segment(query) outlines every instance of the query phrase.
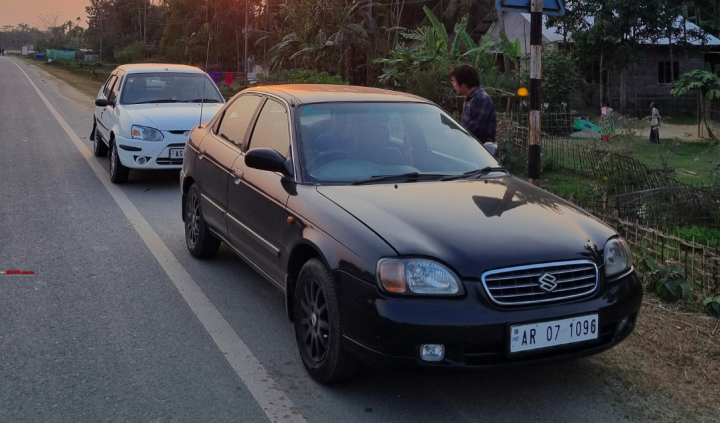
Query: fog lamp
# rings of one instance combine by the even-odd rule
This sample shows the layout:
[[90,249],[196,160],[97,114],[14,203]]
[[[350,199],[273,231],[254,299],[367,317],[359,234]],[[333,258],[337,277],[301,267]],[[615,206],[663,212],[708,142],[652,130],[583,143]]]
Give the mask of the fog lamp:
[[420,353],[421,359],[425,361],[429,361],[433,362],[440,361],[444,358],[445,349],[443,344],[423,344],[420,349]]

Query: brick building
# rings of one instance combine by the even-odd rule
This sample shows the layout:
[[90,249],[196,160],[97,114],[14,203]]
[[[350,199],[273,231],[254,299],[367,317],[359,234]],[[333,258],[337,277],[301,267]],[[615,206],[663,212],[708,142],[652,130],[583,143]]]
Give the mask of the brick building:
[[[635,110],[635,98],[637,98],[638,108],[642,115],[653,100],[664,114],[696,113],[696,96],[690,95],[680,98],[671,97],[669,93],[673,80],[683,73],[696,69],[720,70],[720,39],[706,33],[704,40],[688,35],[687,39],[688,47],[672,44],[672,62],[671,58],[671,47],[667,38],[648,45],[643,55],[642,63],[625,71],[626,99],[626,107],[629,112]],[[491,35],[499,39],[499,32],[504,31],[510,40],[520,39],[523,55],[529,55],[530,39],[530,14],[492,11],[474,31],[485,34],[494,21],[495,25]],[[582,71],[585,82],[570,103],[571,108],[584,111],[592,111],[600,108],[600,59],[594,62],[586,63]],[[610,100],[612,106],[619,111],[621,103],[621,78],[618,71],[604,72],[602,76],[604,83],[604,98]],[[572,48],[572,34],[563,34],[562,28],[543,26],[543,40],[546,51],[557,48]],[[679,17],[676,22],[679,29],[685,26],[689,35],[703,32],[695,25]]]

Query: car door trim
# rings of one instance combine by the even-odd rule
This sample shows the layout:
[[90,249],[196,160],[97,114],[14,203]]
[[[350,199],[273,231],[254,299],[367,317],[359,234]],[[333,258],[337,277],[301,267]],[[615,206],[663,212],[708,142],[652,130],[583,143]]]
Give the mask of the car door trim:
[[224,237],[211,228],[208,228],[212,234],[222,241],[227,245],[238,255],[249,264],[253,267],[267,279],[278,287],[281,291],[285,292],[286,291],[285,287],[265,272],[251,260],[249,259],[233,245]]
[[227,174],[233,176],[233,174],[226,168],[215,160],[210,156],[207,154],[203,154],[203,158],[217,167]]
[[225,215],[232,220],[254,238],[269,251],[279,258],[280,255],[280,249],[276,247],[271,243],[251,229],[229,213]]
[[220,206],[205,195],[206,194],[201,193],[201,198],[205,199],[207,201],[212,205],[223,213],[223,215],[226,215],[226,210],[224,209]]

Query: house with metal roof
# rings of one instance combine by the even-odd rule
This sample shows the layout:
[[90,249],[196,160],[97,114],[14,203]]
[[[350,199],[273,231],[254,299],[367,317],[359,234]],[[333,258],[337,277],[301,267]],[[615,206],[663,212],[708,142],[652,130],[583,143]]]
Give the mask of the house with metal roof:
[[[687,71],[698,69],[720,71],[720,39],[705,33],[695,24],[679,16],[675,23],[684,35],[680,40],[673,40],[672,45],[667,38],[661,38],[655,41],[648,40],[642,63],[624,71],[626,102],[627,110],[635,110],[636,100],[638,110],[643,111],[649,107],[650,102],[655,101],[665,114],[694,113],[696,108],[696,97],[691,95],[684,98],[672,98],[669,93],[673,81]],[[600,75],[600,60],[599,55],[597,61],[586,63],[582,70],[584,82],[582,89],[571,103],[572,107],[578,109],[599,109],[600,101],[600,85],[601,77],[604,84],[604,98],[609,100],[615,109],[620,109],[621,99],[621,76],[619,71],[604,71]],[[472,32],[486,34],[495,23],[490,35],[498,39],[500,31],[504,31],[510,40],[519,39],[523,55],[530,55],[530,15],[524,13],[498,12],[493,9]],[[543,27],[543,41],[546,51],[556,48],[572,48],[572,34],[563,30],[561,26],[549,26],[546,23]],[[589,19],[587,24],[592,25],[594,20]]]

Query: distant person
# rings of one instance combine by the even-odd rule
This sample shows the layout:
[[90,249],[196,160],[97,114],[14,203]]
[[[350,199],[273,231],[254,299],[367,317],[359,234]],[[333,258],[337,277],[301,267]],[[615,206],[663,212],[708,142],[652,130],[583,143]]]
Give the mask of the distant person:
[[650,142],[653,143],[660,144],[659,132],[660,122],[660,115],[655,103],[653,101],[650,106],[651,108],[651,121]]
[[615,138],[614,110],[610,106],[609,102],[605,101],[601,110],[602,126],[601,137],[602,141],[608,141]]
[[450,76],[452,84],[457,94],[466,97],[462,115],[462,123],[465,128],[482,143],[495,142],[497,119],[495,106],[490,96],[480,87],[480,83],[478,71],[474,67],[467,64],[463,64],[454,68],[450,72]]

